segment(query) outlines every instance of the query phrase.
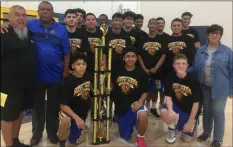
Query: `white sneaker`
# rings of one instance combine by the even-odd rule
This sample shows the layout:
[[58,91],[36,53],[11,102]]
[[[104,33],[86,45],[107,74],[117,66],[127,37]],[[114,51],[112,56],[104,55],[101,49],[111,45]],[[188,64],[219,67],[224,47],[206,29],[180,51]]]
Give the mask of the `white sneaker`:
[[168,128],[168,136],[166,141],[170,144],[172,144],[176,142],[176,130],[174,129]]

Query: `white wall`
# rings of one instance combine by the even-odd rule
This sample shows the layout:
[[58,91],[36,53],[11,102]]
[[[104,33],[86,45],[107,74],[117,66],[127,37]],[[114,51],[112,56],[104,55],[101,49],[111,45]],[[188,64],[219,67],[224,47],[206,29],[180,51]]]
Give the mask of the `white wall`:
[[[210,25],[216,23],[222,25],[224,28],[224,34],[222,40],[223,43],[231,47],[232,47],[232,2],[222,1],[193,1],[189,2],[181,1],[160,1],[156,2],[150,1],[120,1],[116,0],[102,1],[96,1],[84,0],[82,1],[50,1],[53,5],[56,13],[63,13],[69,8],[82,8],[86,10],[86,12],[90,12],[94,13],[98,17],[102,13],[106,13],[110,19],[113,13],[117,12],[120,4],[123,4],[123,9],[130,9],[136,13],[140,13],[144,15],[145,19],[143,29],[147,31],[147,23],[150,18],[155,17],[155,18],[160,16],[165,18],[166,24],[165,31],[170,34],[171,32],[170,26],[171,20],[177,17],[180,18],[182,13],[186,11],[192,12],[193,16],[191,25],[199,26],[200,25]],[[23,6],[27,9],[33,10],[37,10],[38,5],[41,1],[36,0],[34,1],[1,1],[1,6],[9,7],[16,4],[19,4]]]
[[218,24],[223,26],[224,30],[224,34],[222,40],[222,42],[232,48],[232,2],[220,1],[194,1],[190,2],[180,1],[175,2],[169,1],[161,2],[163,1],[155,2],[150,1],[144,2],[140,1],[140,13],[144,15],[145,19],[143,28],[148,31],[147,26],[148,20],[153,17],[157,17],[161,16],[162,17],[166,20],[166,24],[165,31],[169,33],[170,34],[171,33],[170,24],[172,20],[173,19],[177,17],[180,18],[182,13],[187,11],[192,13],[194,15],[192,19],[191,25],[197,26],[204,25]]
[[[87,13],[90,12],[94,13],[97,17],[101,14],[103,13],[107,15],[110,19],[115,12],[118,12],[119,6],[121,4],[123,4],[123,9],[128,9],[129,7],[132,11],[137,12],[138,10],[138,2],[136,1],[119,1],[115,0],[103,1],[92,1],[88,0],[84,1],[85,0],[81,1],[50,1],[53,6],[54,6],[54,12],[59,13],[64,13],[67,9],[72,8],[80,8],[85,9]],[[35,0],[33,1],[2,1],[1,3],[1,7],[10,7],[13,5],[18,4],[23,6],[27,9],[32,10],[37,10],[38,8],[38,6],[41,1]]]

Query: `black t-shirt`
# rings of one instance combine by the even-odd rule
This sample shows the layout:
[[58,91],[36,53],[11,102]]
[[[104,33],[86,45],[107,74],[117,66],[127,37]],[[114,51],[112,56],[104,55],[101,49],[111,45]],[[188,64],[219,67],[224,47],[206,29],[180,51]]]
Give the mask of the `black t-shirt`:
[[183,77],[182,79],[178,77],[177,76],[175,72],[173,72],[169,74],[165,81],[165,95],[171,97],[174,104],[176,105],[183,111],[190,115],[192,109],[193,103],[198,102],[200,102],[203,98],[200,86],[198,82],[195,79],[194,75],[187,73],[187,74],[184,79]]
[[88,66],[88,70],[89,72],[93,72],[94,68],[94,60],[95,62],[94,55],[94,51],[95,47],[100,45],[101,43],[101,41],[103,34],[99,27],[97,27],[96,30],[96,32],[92,33],[86,31],[88,39],[89,44],[91,48],[91,52],[88,53],[88,60],[87,62]]
[[[112,30],[108,30],[108,31],[105,38],[106,41],[105,41],[107,48],[112,48],[112,70],[114,70],[114,68],[118,67],[123,65],[123,58],[122,54],[124,49],[127,45],[132,45],[131,39],[130,38],[124,30],[122,29],[120,33],[121,34],[115,34]],[[105,54],[107,55],[108,58],[108,52],[109,51],[105,50]]]
[[140,35],[142,34],[138,33],[139,32],[135,29],[131,29],[129,32],[125,31],[128,36],[130,37],[132,45],[136,47],[137,48],[139,48],[140,38],[141,40],[140,36],[141,37]]
[[[143,61],[146,68],[149,69],[154,68],[156,66],[162,55],[166,55],[167,49],[167,44],[166,40],[164,40],[159,36],[156,35],[154,38],[152,38],[147,35],[147,36],[142,38],[140,48],[140,55]],[[159,75],[155,74],[151,74],[152,77],[159,77]],[[158,71],[160,70],[159,68]]]
[[12,27],[13,26],[9,26],[8,33],[1,34],[1,92],[6,92],[10,91],[15,88],[30,88],[34,87],[36,82],[37,60],[37,51],[34,43],[31,39],[31,34],[32,33],[28,32],[28,39],[22,40],[17,35]]
[[85,74],[82,78],[78,78],[71,74],[65,79],[62,85],[62,87],[60,97],[60,104],[66,105],[70,107],[74,112],[75,113],[84,120],[86,119],[88,111],[90,108],[90,104],[91,86],[90,77],[89,77],[86,72]]
[[195,28],[189,27],[189,29],[187,30],[182,30],[182,33],[191,37],[192,38],[193,38],[194,43],[199,42],[200,42],[199,37],[197,30],[193,29]]
[[170,37],[172,37],[168,34],[164,32],[161,34],[157,34],[157,36],[159,36],[162,40],[168,44],[170,40]]
[[121,115],[128,111],[128,110],[135,101],[138,101],[144,92],[148,92],[148,78],[147,74],[139,67],[137,65],[133,71],[127,71],[125,68],[125,67],[118,68],[118,69],[119,70],[114,72],[116,73],[112,74],[112,79],[113,89],[111,94],[111,98],[112,98],[115,104],[115,108],[116,112],[117,115]]
[[68,34],[72,50],[71,54],[72,53],[83,52],[85,53],[90,52],[90,47],[88,41],[87,36],[84,30],[80,28],[79,29],[77,28],[75,32],[72,33],[68,31]]
[[142,38],[140,46],[140,55],[142,58],[146,67],[146,68],[150,69],[156,66],[157,63],[162,55],[166,54],[167,50],[167,41],[163,40],[164,39],[157,35],[153,38],[152,38],[147,35]]
[[[82,53],[86,54],[91,51],[87,36],[85,32],[82,28],[76,28],[76,31],[72,33],[68,31],[67,30],[68,34],[70,43],[72,50],[70,56],[72,56],[72,54],[78,53]],[[71,67],[71,62],[72,62],[70,59],[70,64],[69,66],[70,70],[74,70]]]
[[173,64],[172,66],[174,56],[178,53],[181,53],[187,56],[189,65],[191,66],[193,62],[195,56],[196,50],[192,38],[186,35],[182,35],[178,37],[171,36],[170,39],[168,46],[168,50],[166,59],[165,64],[166,71],[169,72],[173,71]]

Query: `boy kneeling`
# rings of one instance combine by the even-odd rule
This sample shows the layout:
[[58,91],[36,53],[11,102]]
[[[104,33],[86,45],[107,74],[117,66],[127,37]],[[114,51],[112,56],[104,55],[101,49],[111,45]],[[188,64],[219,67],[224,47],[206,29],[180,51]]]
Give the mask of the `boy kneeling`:
[[132,46],[129,46],[124,49],[123,58],[125,65],[121,67],[115,72],[112,75],[112,83],[113,88],[111,96],[115,104],[115,112],[118,117],[118,126],[120,135],[124,140],[129,141],[131,140],[131,136],[133,132],[134,125],[137,125],[137,134],[138,132],[136,143],[138,147],[147,147],[144,137],[148,124],[148,116],[146,107],[143,105],[146,98],[148,94],[147,92],[148,88],[148,77],[144,71],[139,67],[135,65],[137,58],[136,48]]
[[90,108],[90,101],[91,81],[90,83],[91,78],[87,75],[86,70],[87,65],[86,63],[86,59],[85,55],[79,54],[74,54],[71,59],[72,61],[72,67],[74,71],[67,78],[63,83],[61,93],[61,97],[60,108],[61,110],[59,114],[60,121],[59,130],[59,141],[60,147],[64,147],[67,137],[68,137],[69,142],[72,144],[78,144],[80,143],[83,136],[83,130],[85,125],[85,121],[87,117],[89,108]]
[[183,54],[177,54],[173,60],[173,65],[175,72],[170,73],[165,82],[165,103],[161,109],[161,117],[165,122],[168,126],[168,134],[167,143],[175,143],[176,139],[176,130],[181,131],[182,133],[182,137],[183,141],[188,142],[192,141],[198,125],[198,120],[197,122],[198,114],[197,114],[199,107],[199,102],[201,101],[202,95],[199,84],[192,75],[186,72],[188,66],[188,62],[187,57]]

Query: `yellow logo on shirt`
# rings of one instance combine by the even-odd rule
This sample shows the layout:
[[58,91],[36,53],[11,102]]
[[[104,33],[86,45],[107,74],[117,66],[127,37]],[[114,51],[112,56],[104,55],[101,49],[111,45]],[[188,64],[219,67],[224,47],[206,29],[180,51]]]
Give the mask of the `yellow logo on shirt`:
[[130,36],[131,41],[133,45],[136,43],[136,38],[132,36]]
[[90,46],[90,47],[94,53],[94,51],[95,47],[99,46],[101,42],[102,41],[98,38],[88,38],[88,39]]
[[124,76],[120,76],[119,78],[118,76],[116,83],[119,84],[117,85],[121,87],[121,92],[124,94],[129,94],[131,89],[137,88],[138,86],[138,81],[135,79],[130,77]]
[[190,88],[184,85],[179,84],[177,83],[173,83],[172,86],[173,90],[175,93],[176,97],[178,100],[182,100],[184,96],[188,96],[192,95],[192,92]]
[[81,99],[84,100],[85,100],[89,97],[90,93],[90,85],[91,87],[90,81],[88,81],[80,85],[74,89],[74,95],[72,96],[81,96]]
[[122,39],[115,39],[113,40],[112,40],[109,42],[109,46],[113,48],[114,50],[115,48],[115,52],[119,54],[122,54],[123,50],[124,47],[125,49],[126,45],[126,41]]
[[178,41],[176,42],[172,42],[168,44],[168,46],[169,50],[170,50],[175,54],[182,52],[180,51],[187,47],[185,42]]
[[82,40],[81,39],[71,38],[69,39],[72,50],[72,53],[74,53],[79,49],[81,48]]
[[143,45],[143,49],[147,51],[149,55],[154,56],[156,52],[157,51],[161,48],[161,44],[157,42],[148,42]]
[[194,38],[194,35],[192,34],[185,34],[187,35],[193,38]]

